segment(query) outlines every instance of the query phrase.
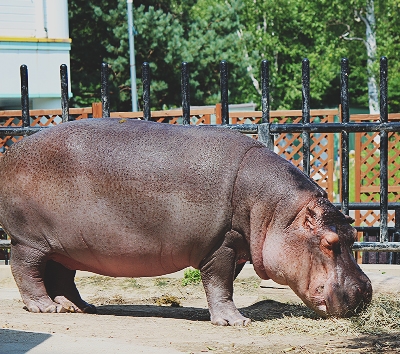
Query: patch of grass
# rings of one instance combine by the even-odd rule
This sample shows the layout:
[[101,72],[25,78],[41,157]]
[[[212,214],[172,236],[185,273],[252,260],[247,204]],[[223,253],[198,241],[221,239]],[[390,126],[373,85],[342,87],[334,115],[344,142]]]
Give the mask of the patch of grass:
[[161,287],[166,286],[171,282],[168,279],[164,278],[156,278],[154,281],[154,283],[155,285]]
[[114,281],[115,278],[105,276],[97,275],[93,275],[95,276],[83,277],[75,278],[76,285],[77,284],[85,286],[87,285],[94,286],[104,286],[104,285]]
[[123,281],[122,286],[125,289],[136,289],[141,287],[141,286],[136,278],[122,278],[124,279],[120,279]]
[[182,280],[182,285],[185,286],[192,284],[195,285],[200,283],[201,281],[201,274],[199,270],[191,268],[189,268],[184,271],[184,277]]

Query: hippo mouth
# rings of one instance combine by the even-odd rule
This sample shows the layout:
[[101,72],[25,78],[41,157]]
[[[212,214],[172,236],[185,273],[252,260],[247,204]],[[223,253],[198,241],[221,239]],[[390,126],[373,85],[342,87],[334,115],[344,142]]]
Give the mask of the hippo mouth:
[[310,299],[311,306],[308,307],[310,307],[321,316],[323,317],[327,317],[328,315],[328,309],[327,304],[325,298],[324,298],[320,296],[315,296]]
[[324,297],[320,296],[316,296],[311,298],[312,307],[316,313],[317,313],[322,317],[326,318],[327,317],[335,317],[344,318],[353,316],[359,313],[369,305],[370,299],[360,299],[354,307],[350,302],[346,301],[340,306],[335,307],[332,301],[327,301]]
[[316,307],[318,311],[324,313],[326,316],[327,312],[327,306],[325,300],[321,300],[316,303]]

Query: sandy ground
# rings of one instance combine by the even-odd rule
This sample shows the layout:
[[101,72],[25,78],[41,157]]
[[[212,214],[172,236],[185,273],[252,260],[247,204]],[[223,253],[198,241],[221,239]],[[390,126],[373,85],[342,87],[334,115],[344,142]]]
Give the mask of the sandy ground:
[[[210,322],[203,287],[199,285],[181,286],[182,272],[167,276],[155,278],[141,278],[136,280],[116,279],[97,276],[93,277],[84,272],[78,272],[76,281],[83,297],[97,306],[98,314],[32,314],[25,311],[8,266],[0,266],[0,353],[28,353],[32,354],[47,353],[204,353],[364,353],[378,352],[400,353],[400,336],[345,336],[333,333],[324,337],[297,333],[288,328],[282,333],[262,336],[259,323],[290,314],[291,307],[301,303],[295,294],[288,288],[269,281],[259,281],[250,265],[246,265],[235,285],[235,302],[242,312],[254,320],[251,326],[244,328],[222,327],[213,326]],[[370,266],[365,270],[371,279],[375,292],[400,292],[400,266]],[[171,303],[179,303],[182,307],[162,306],[162,302]]]

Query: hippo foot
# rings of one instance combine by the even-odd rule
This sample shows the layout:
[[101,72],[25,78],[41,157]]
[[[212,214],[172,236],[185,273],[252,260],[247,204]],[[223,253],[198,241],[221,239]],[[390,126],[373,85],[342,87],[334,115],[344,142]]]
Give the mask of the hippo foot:
[[61,305],[56,303],[53,303],[47,306],[37,302],[28,302],[30,303],[23,307],[26,311],[34,313],[64,313],[69,312],[67,308],[65,308]]
[[251,320],[242,316],[242,317],[243,318],[239,319],[232,321],[234,322],[226,320],[220,317],[220,318],[213,319],[211,320],[212,324],[220,326],[229,326],[227,325],[236,326],[246,326],[250,324],[251,322]]
[[212,324],[220,326],[246,326],[250,324],[251,320],[250,319],[245,317],[235,308],[230,310],[227,309],[223,310],[216,314],[211,314],[211,320]]
[[52,301],[48,304],[50,302],[31,301],[24,306],[24,309],[30,312],[35,313],[87,313],[93,314],[96,313],[96,307],[83,301],[83,306],[79,307],[73,303],[63,296],[58,296],[54,298],[54,302]]
[[80,301],[82,302],[79,307],[74,303],[67,299],[66,297],[62,296],[56,296],[54,299],[55,302],[61,305],[63,309],[66,309],[66,312],[79,313],[87,313],[92,314],[96,313],[96,307],[93,305],[89,304],[82,300]]

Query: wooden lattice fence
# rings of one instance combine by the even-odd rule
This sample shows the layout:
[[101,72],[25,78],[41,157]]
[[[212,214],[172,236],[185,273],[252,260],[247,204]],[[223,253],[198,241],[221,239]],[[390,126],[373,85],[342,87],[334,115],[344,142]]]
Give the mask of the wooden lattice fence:
[[[330,200],[333,200],[334,190],[333,186],[334,164],[333,136],[329,134],[311,134],[311,147],[312,157],[311,164],[312,168],[311,175],[327,192]],[[275,140],[275,151],[301,169],[302,165],[302,144],[301,133],[278,135]],[[217,104],[216,106],[196,109],[191,109],[191,124],[197,125],[202,124],[221,124],[221,105]],[[49,126],[61,123],[61,110],[30,110],[31,126]],[[253,123],[259,124],[262,116],[262,111],[246,111],[244,112],[230,112],[230,123],[235,124]],[[151,120],[158,122],[163,122],[171,124],[179,124],[182,119],[182,109],[165,111],[157,111],[151,112]],[[273,122],[283,124],[287,122],[296,123],[301,121],[302,112],[298,110],[287,110],[283,111],[271,111],[270,116]],[[101,117],[102,108],[99,102],[87,108],[70,109],[70,114],[76,119],[92,117]],[[22,126],[21,111],[0,111],[0,126]],[[338,114],[338,110],[311,110],[311,122],[334,122],[334,116]],[[114,118],[143,118],[143,112],[111,112],[110,116]],[[22,137],[7,137],[0,137],[0,151],[4,151],[4,148],[22,139]]]
[[[379,133],[364,132],[355,134],[355,202],[379,202],[380,196],[380,174],[379,169],[380,165],[379,146]],[[400,199],[400,156],[395,152],[400,150],[400,132],[389,133],[388,173],[389,189],[388,202],[398,202]],[[379,211],[374,210],[362,211],[359,210],[355,213],[357,226],[378,226],[380,220]],[[375,115],[353,115],[350,120],[358,122],[375,121],[380,118]],[[394,212],[389,210],[389,225],[394,226]],[[400,121],[400,114],[390,114],[389,120],[396,121]]]
[[[311,169],[310,177],[314,179],[319,185],[327,191],[330,200],[334,201],[334,135],[326,133],[313,133],[311,136],[311,142],[310,146],[311,154],[311,159],[310,163]],[[281,156],[290,161],[301,170],[303,165],[302,140],[300,133],[287,133],[276,136],[274,140],[274,151]],[[271,122],[280,124],[291,123],[299,123],[302,119],[302,111],[298,110],[282,111],[270,111]],[[234,112],[230,112],[231,124],[240,124],[251,123],[256,124],[260,123],[262,112]],[[334,122],[334,117],[339,114],[339,110],[334,109],[328,110],[311,110],[310,114],[312,123],[321,123]]]
[[[355,202],[380,202],[380,153],[379,146],[380,138],[378,132],[364,132],[355,134],[355,154],[354,158],[355,168]],[[400,202],[400,157],[397,152],[400,150],[400,133],[396,132],[391,132],[388,136],[388,202]],[[379,226],[380,222],[380,210],[355,210],[355,225],[368,227]],[[357,122],[373,122],[379,119],[379,115],[352,115],[351,120]],[[365,255],[369,257],[369,262],[386,263],[386,253]],[[388,226],[395,227],[395,212],[392,210],[388,210]],[[377,235],[371,235],[365,234],[363,241],[368,242],[376,242]],[[389,121],[400,121],[400,114],[389,114]]]
[[[36,126],[45,127],[61,123],[61,109],[57,110],[30,110],[31,126],[35,127]],[[22,126],[21,110],[9,110],[7,111],[0,111],[0,126],[7,127],[15,127]],[[74,116],[75,119],[83,119],[93,115],[93,107],[87,108],[74,108],[70,110],[70,115]],[[24,137],[21,136],[0,136],[0,151],[2,152],[9,146],[19,141]]]
[[[355,185],[349,187],[355,190],[355,202],[379,202],[379,133],[355,133],[355,167]],[[335,161],[334,134],[324,133],[311,133],[311,140],[311,177],[323,188],[327,191],[330,200],[335,201],[334,188],[335,176],[340,171],[335,171]],[[303,164],[302,141],[301,133],[283,133],[275,136],[274,143],[274,151],[291,162],[301,170]],[[398,202],[400,198],[400,156],[394,152],[400,150],[400,133],[389,133],[389,202]],[[190,123],[195,125],[204,124],[221,124],[221,105],[217,103],[217,106],[191,109],[190,116]],[[40,126],[45,127],[61,123],[61,110],[30,110],[31,126]],[[260,124],[262,116],[262,111],[246,111],[244,112],[229,112],[229,124]],[[301,122],[303,112],[299,110],[291,111],[270,111],[270,122],[280,124]],[[355,210],[355,226],[378,226],[380,222],[378,210]],[[151,120],[173,124],[180,124],[182,120],[182,109],[151,112]],[[87,108],[70,109],[70,114],[76,119],[82,119],[90,117],[99,118],[103,115],[101,103],[97,103]],[[310,114],[312,123],[333,123],[340,110],[333,109],[331,110],[311,110]],[[21,111],[14,111],[0,111],[0,125],[5,127],[22,126]],[[0,136],[0,153],[12,144],[22,139],[23,137]],[[114,118],[143,118],[143,112],[111,112],[110,116]],[[365,115],[352,115],[350,120],[355,122],[376,121],[379,116]],[[394,226],[394,211],[389,211],[389,226]],[[390,114],[389,119],[393,121],[400,121],[400,114]],[[364,239],[358,241],[375,241],[375,238],[364,235]]]

